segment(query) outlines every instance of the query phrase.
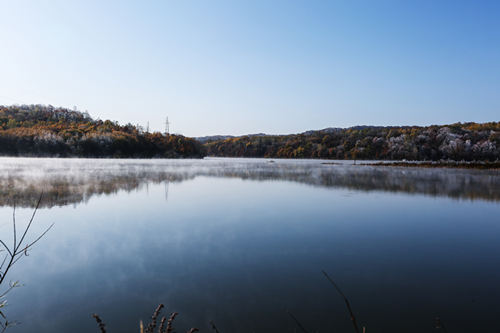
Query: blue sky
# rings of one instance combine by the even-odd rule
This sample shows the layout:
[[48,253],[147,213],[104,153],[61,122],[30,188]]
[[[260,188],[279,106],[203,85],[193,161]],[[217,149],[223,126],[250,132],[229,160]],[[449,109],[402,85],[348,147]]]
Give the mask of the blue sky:
[[0,0],[0,104],[49,104],[87,110],[94,117],[144,125],[149,122],[152,129],[163,130],[166,115],[172,123],[172,131],[190,136],[219,134],[276,133],[294,133],[312,129],[361,125],[421,125],[471,121],[500,121],[500,1],[355,1],[187,1],[88,1]]

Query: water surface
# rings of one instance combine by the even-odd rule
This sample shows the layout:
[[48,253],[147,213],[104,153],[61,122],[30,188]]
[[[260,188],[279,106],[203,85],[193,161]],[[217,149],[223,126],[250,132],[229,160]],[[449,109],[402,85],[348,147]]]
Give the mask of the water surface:
[[320,272],[326,269],[349,298],[359,320],[371,332],[432,332],[435,317],[439,316],[451,332],[495,332],[500,311],[500,173],[496,171],[400,168],[353,165],[349,162],[249,159],[143,160],[35,159],[1,158],[0,164],[0,234],[3,240],[11,237],[12,206],[16,201],[18,221],[27,221],[41,190],[45,193],[31,237],[54,221],[54,229],[9,273],[12,280],[20,280],[25,284],[8,295],[7,318],[21,322],[12,332],[98,332],[91,314],[97,312],[105,319],[109,332],[138,332],[139,319],[147,320],[158,303],[165,303],[168,312],[178,311],[177,331],[182,332],[193,326],[210,333],[208,322],[213,319],[221,332],[294,332],[297,328],[285,311],[292,312],[310,332],[352,332],[352,327],[343,301]]

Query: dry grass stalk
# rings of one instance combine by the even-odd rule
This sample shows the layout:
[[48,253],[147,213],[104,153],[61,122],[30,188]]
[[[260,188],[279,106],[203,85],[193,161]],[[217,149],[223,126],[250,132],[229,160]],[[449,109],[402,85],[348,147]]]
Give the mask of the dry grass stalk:
[[192,333],[197,332],[200,330],[197,328],[192,328],[186,333]]
[[165,318],[167,317],[162,317],[159,328],[158,333],[164,333],[165,331],[165,324],[167,319]]
[[447,332],[447,329],[446,328],[442,322],[440,318],[441,317],[436,317],[435,320],[435,327],[436,329],[440,329],[445,332]]
[[333,285],[336,290],[341,296],[343,298],[350,315],[350,318],[353,324],[356,333],[359,333],[359,330],[356,318],[355,317],[349,302],[347,298],[337,285],[328,275],[325,271],[322,271],[327,280]]
[[160,313],[164,306],[163,304],[159,304],[155,311],[154,312],[151,318],[151,322],[146,329],[145,333],[154,333],[157,323],[157,319]]
[[[157,323],[157,319],[161,311],[164,307],[163,303],[159,305],[154,312],[151,318],[151,323],[145,328],[142,319],[140,322],[140,333],[155,333]],[[159,327],[157,331],[159,333],[172,333],[173,329],[172,325],[174,320],[179,313],[173,312],[167,322],[166,317],[162,317]],[[102,333],[106,333],[105,325],[101,318],[97,314],[93,314],[93,316],[96,320]],[[189,332],[195,332],[200,331],[196,328],[192,328]]]
[[295,324],[299,327],[302,332],[307,333],[308,333],[308,332],[304,327],[298,320],[291,312],[287,310],[287,312],[292,319],[294,320]]
[[168,320],[167,324],[166,333],[172,333],[173,329],[172,325],[175,318],[178,314],[177,312],[173,312]]
[[106,333],[105,325],[101,318],[96,314],[91,315],[94,317],[98,325],[101,332],[102,333]]
[[211,327],[216,333],[220,333],[217,328],[214,322],[212,321],[210,321],[210,325]]

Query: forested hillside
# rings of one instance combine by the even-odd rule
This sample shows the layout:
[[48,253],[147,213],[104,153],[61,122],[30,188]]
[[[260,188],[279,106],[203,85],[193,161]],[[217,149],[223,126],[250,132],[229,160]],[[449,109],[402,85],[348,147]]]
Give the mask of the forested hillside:
[[291,135],[245,136],[210,142],[206,144],[209,155],[216,156],[286,158],[362,159],[369,159],[396,160],[400,159],[415,160],[438,160],[442,159],[461,160],[495,160],[500,158],[500,122],[482,123],[470,123],[422,127],[380,127],[362,126],[344,129],[328,129],[317,131],[311,131],[301,134]]
[[10,156],[60,156],[103,157],[203,157],[206,149],[196,140],[179,135],[165,135],[159,132],[149,133],[136,126],[130,124],[124,125],[108,120],[103,121],[92,119],[88,114],[50,106],[36,105],[24,105],[20,106],[0,106],[0,154]]
[[0,106],[0,155],[9,156],[54,156],[109,157],[203,157],[207,153],[212,156],[239,157],[296,158],[350,159],[413,160],[496,160],[500,158],[500,122],[482,123],[460,123],[448,125],[421,127],[382,127],[360,126],[346,129],[334,128],[291,135],[253,135],[238,137],[232,137],[222,140],[209,141],[203,145],[199,141],[179,135],[166,135],[158,132],[150,133],[132,124],[120,125],[116,122],[92,119],[88,114],[63,108],[39,105]]

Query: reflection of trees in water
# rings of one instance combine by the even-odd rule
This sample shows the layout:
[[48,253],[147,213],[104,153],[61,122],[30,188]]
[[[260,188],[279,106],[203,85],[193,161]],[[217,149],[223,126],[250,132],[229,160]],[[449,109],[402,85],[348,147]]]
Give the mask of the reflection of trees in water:
[[110,195],[122,190],[129,192],[140,189],[148,184],[179,182],[201,176],[244,179],[263,181],[271,180],[296,182],[316,186],[335,188],[344,188],[365,191],[381,191],[413,193],[464,199],[500,200],[500,172],[494,171],[408,168],[340,165],[323,165],[318,162],[302,162],[280,161],[269,163],[264,160],[235,161],[221,160],[191,161],[143,161],[77,160],[61,162],[54,168],[54,163],[43,159],[41,164],[25,159],[20,164],[11,158],[11,164],[0,165],[0,206],[11,205],[14,200],[21,206],[32,206],[41,191],[44,191],[43,207],[63,206],[88,201],[93,195]]
[[171,182],[183,180],[182,178],[176,178],[175,175],[154,175],[140,173],[142,174],[133,174],[99,177],[99,175],[89,176],[84,179],[74,179],[70,177],[50,177],[39,179],[31,179],[27,180],[22,178],[14,179],[5,179],[0,176],[0,206],[11,206],[14,201],[21,207],[31,207],[39,194],[43,190],[44,198],[40,207],[47,207],[62,206],[84,202],[87,202],[93,195],[110,195],[122,190],[129,192],[140,189],[150,183],[154,183]]

